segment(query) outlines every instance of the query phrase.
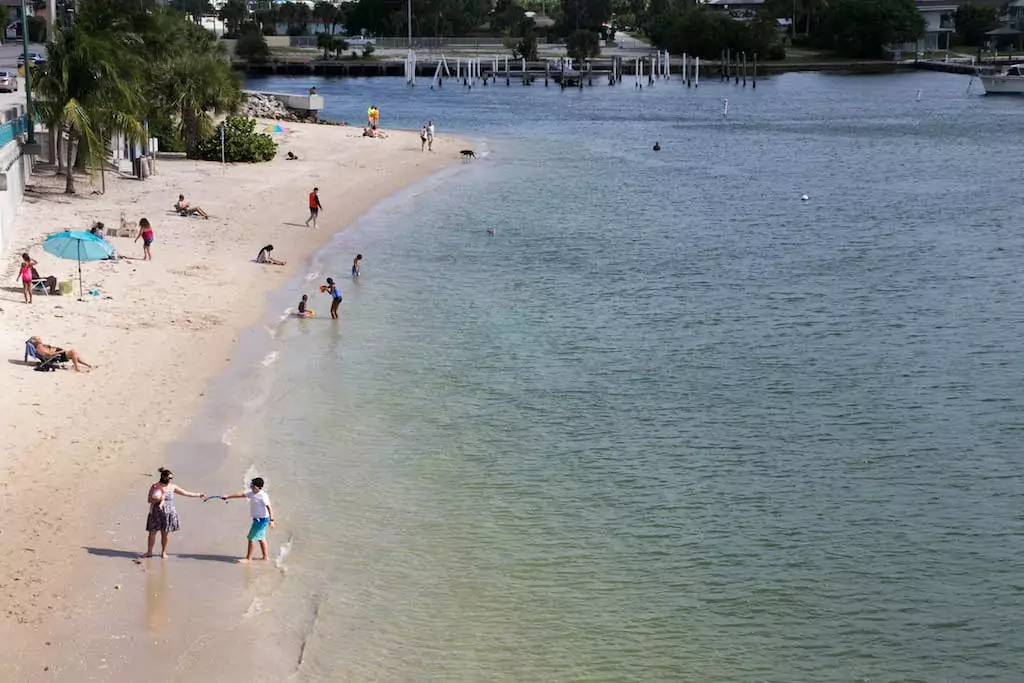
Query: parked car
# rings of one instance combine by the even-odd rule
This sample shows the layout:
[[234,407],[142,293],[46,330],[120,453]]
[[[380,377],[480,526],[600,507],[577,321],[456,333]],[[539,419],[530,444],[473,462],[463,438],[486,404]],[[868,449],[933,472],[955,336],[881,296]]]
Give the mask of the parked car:
[[350,37],[346,37],[345,40],[351,48],[360,47],[364,47],[367,45],[375,45],[376,38],[360,36],[354,36]]
[[[28,59],[32,64],[37,66],[46,63],[46,57],[38,53],[32,52],[28,52]],[[25,60],[25,55],[23,53],[18,56],[17,64],[19,67],[24,66]]]
[[5,92],[9,93],[18,91],[18,80],[15,73],[8,71],[0,71],[0,92]]

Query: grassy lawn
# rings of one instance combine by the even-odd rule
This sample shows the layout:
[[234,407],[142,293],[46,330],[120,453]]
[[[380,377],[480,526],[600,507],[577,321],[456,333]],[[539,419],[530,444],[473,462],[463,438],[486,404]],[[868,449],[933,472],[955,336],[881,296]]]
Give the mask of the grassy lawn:
[[270,50],[272,54],[279,55],[309,55],[322,54],[323,50],[315,48],[283,47],[271,47]]
[[781,63],[820,63],[837,62],[860,61],[836,55],[830,52],[811,49],[800,47],[788,47],[786,49],[786,57]]

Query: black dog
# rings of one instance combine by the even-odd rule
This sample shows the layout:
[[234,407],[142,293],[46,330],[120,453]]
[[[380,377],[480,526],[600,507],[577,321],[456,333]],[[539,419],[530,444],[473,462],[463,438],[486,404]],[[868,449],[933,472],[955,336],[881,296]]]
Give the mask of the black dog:
[[460,151],[464,163],[470,161],[471,159],[475,159],[475,154],[473,150],[465,149]]

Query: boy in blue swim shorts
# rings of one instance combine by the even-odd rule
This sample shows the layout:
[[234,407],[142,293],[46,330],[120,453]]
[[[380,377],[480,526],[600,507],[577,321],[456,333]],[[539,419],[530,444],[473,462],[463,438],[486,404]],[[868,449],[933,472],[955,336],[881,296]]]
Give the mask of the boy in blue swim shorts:
[[263,490],[264,484],[263,478],[257,477],[250,482],[250,490],[221,496],[226,501],[236,498],[244,498],[249,499],[252,522],[247,537],[248,543],[246,556],[238,562],[250,562],[253,558],[254,544],[258,542],[262,553],[261,560],[268,560],[268,548],[266,538],[267,528],[273,528],[274,519],[269,497]]

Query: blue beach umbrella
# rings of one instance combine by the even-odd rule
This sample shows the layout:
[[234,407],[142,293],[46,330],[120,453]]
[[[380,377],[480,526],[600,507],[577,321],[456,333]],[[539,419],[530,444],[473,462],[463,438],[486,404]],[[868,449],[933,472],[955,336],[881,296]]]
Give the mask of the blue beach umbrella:
[[68,230],[50,235],[43,241],[43,248],[46,253],[65,259],[77,260],[80,284],[80,299],[84,291],[81,266],[82,261],[91,261],[104,260],[112,256],[113,250],[109,243],[89,232]]

